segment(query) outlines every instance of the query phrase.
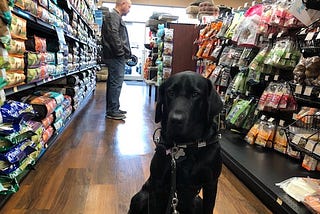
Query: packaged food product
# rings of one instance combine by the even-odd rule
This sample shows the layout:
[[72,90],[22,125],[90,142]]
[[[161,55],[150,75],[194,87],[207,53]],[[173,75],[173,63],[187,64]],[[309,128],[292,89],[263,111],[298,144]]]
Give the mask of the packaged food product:
[[11,179],[5,176],[1,176],[0,179],[0,194],[4,195],[8,195],[17,192],[19,189],[19,185],[16,179]]
[[27,63],[28,63],[27,65],[30,69],[33,66],[39,66],[40,64],[39,54],[34,52],[26,52]]
[[40,5],[46,9],[48,8],[48,0],[38,0],[38,4]]
[[15,0],[14,3],[14,5],[24,10],[25,8],[25,0]]
[[45,143],[49,142],[48,141],[52,136],[54,132],[54,128],[50,125],[49,127],[44,130],[42,137],[43,142]]
[[36,112],[37,112],[37,116],[39,119],[43,119],[50,115],[53,112],[57,105],[54,99],[46,96],[35,96],[31,98],[30,103],[33,107]]
[[54,115],[52,114],[51,114],[45,118],[41,120],[44,128],[46,129],[47,128],[53,123],[54,119]]
[[27,83],[33,82],[39,80],[40,78],[41,72],[41,68],[39,67],[35,68],[28,68],[27,71]]
[[13,70],[23,70],[25,67],[24,59],[23,55],[19,56],[20,57],[16,56],[13,56],[9,55],[9,64],[8,69]]
[[26,20],[22,18],[17,16],[14,14],[12,14],[12,22],[10,26],[11,37],[14,38],[25,40],[27,39],[27,27],[26,29],[27,22]]
[[25,4],[25,10],[36,16],[37,16],[37,8],[38,6],[36,1],[34,0],[23,0],[25,1],[24,6]]
[[55,64],[55,58],[56,60],[55,53],[53,52],[47,52],[46,55],[46,62],[49,64]]
[[48,10],[40,6],[38,6],[37,11],[37,16],[44,21],[47,22],[49,21],[49,14]]
[[7,68],[9,65],[9,57],[7,49],[4,48],[0,46],[0,67],[3,68]]
[[46,38],[42,38],[35,35],[31,36],[33,37],[27,38],[29,39],[25,42],[26,48],[28,51],[39,52],[45,52],[47,51]]
[[24,54],[24,53],[26,49],[25,50],[25,45],[24,40],[15,39],[11,39],[10,42],[10,49],[8,50],[9,54],[13,55],[17,54],[20,55]]

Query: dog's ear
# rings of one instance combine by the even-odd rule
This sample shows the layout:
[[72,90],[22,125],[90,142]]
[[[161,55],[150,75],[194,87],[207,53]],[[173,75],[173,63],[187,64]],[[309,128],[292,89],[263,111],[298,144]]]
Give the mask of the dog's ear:
[[158,123],[161,121],[163,112],[164,93],[164,88],[165,83],[163,83],[159,86],[158,90],[158,94],[156,107],[155,116],[155,122]]
[[208,87],[208,119],[211,121],[214,117],[215,116],[219,114],[223,108],[223,103],[220,96],[216,90],[215,89],[211,81],[212,80],[207,79]]

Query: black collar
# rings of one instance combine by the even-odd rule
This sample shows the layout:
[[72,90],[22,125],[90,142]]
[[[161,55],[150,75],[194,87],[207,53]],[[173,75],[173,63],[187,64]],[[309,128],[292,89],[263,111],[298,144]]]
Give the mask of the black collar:
[[157,133],[157,132],[161,130],[161,128],[157,128],[154,132],[153,136],[153,140],[156,146],[160,146],[158,145],[160,144],[166,148],[166,149],[170,149],[174,147],[179,148],[187,149],[188,148],[200,148],[205,147],[212,144],[217,143],[221,137],[221,134],[216,134],[213,139],[207,140],[205,140],[201,139],[190,142],[182,143],[177,144],[173,142],[173,144],[169,146],[169,145],[162,141],[164,141],[161,137],[156,137]]
[[218,134],[213,137],[215,138],[208,140],[210,141],[203,140],[199,140],[191,142],[183,143],[184,144],[178,143],[180,144],[174,144],[174,147],[181,148],[200,148],[205,147],[218,142],[221,137],[221,136],[222,135]]

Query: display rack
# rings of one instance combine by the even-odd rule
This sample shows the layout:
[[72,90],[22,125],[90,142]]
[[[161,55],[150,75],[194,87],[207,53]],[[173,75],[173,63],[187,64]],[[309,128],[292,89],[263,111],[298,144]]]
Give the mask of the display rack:
[[[61,88],[68,85],[66,80],[74,75],[79,77],[79,83],[72,86],[79,86],[80,96],[76,101],[70,96],[72,100],[69,107],[70,112],[59,125],[53,127],[53,134],[38,151],[37,157],[34,160],[35,165],[44,154],[57,140],[65,130],[73,119],[91,98],[95,90],[95,72],[97,64],[96,58],[97,48],[95,33],[91,26],[92,17],[91,12],[92,8],[86,0],[83,0],[86,8],[77,5],[73,5],[69,0],[53,1],[47,1],[47,3],[53,5],[62,13],[68,17],[68,19],[63,19],[55,14],[50,14],[60,20],[60,24],[43,20],[37,16],[35,11],[29,12],[22,7],[14,6],[11,11],[14,15],[21,18],[26,21],[27,37],[37,35],[53,43],[53,49],[59,49],[55,51],[47,49],[48,52],[63,53],[63,62],[59,64],[64,68],[59,72],[53,72],[46,76],[29,81],[25,81],[20,83],[5,86],[4,91],[7,100],[27,94],[29,95],[34,91],[50,84],[55,84],[59,82]],[[29,165],[20,174],[12,179],[18,184],[26,177],[34,165]],[[0,207],[2,207],[10,197],[12,192],[0,194]],[[56,59],[55,55],[54,65],[58,64]],[[70,20],[73,20],[75,25],[71,25]],[[77,51],[71,50],[73,48],[77,48]],[[68,53],[72,54],[72,57],[69,57]],[[45,10],[49,9],[47,4]],[[63,49],[59,46],[63,44]],[[34,2],[36,6],[38,3]]]
[[[94,93],[95,89],[90,92],[89,92],[87,97],[82,102],[80,107],[72,114],[67,118],[62,128],[55,132],[54,134],[47,143],[47,147],[41,151],[41,152],[37,160],[37,162],[38,162],[48,149],[55,144],[59,137],[67,128],[75,116],[79,113],[82,108],[87,104]],[[17,180],[19,184],[23,181],[31,170],[34,170],[34,168],[29,167],[21,174],[17,177]],[[9,194],[7,195],[0,195],[0,208],[4,206],[7,201],[8,200],[9,200],[12,195],[13,194]]]
[[243,136],[227,130],[223,130],[222,135],[221,143],[223,162],[258,198],[274,213],[296,213],[298,214],[311,213],[303,204],[296,201],[288,195],[279,187],[274,185],[292,177],[308,177],[320,179],[320,172],[311,172],[302,168],[300,163],[296,160],[270,149],[250,145],[243,140]]

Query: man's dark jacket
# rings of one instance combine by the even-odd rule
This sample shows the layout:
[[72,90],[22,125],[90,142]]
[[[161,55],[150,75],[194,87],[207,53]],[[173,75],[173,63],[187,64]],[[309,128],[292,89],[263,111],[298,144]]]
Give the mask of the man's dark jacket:
[[102,34],[102,49],[103,47],[102,56],[102,60],[103,60],[121,57],[128,59],[131,57],[131,51],[130,46],[127,29],[123,20],[120,14],[114,9],[111,11],[107,11],[104,13],[104,17],[101,34]]

